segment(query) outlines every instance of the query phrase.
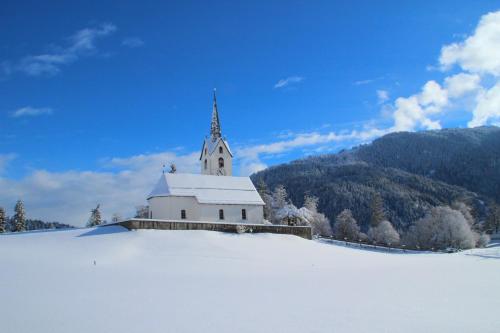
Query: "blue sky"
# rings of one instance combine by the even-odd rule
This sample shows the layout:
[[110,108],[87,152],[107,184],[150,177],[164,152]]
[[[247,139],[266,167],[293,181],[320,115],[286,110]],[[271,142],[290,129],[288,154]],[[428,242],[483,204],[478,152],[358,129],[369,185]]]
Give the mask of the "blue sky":
[[[369,1],[291,1],[139,2],[116,5],[112,2],[42,2],[2,1],[0,14],[0,187],[0,205],[9,208],[17,198],[23,198],[35,216],[62,220],[66,216],[50,213],[56,205],[83,212],[75,220],[81,221],[94,203],[115,200],[121,204],[108,204],[108,214],[119,212],[126,215],[140,200],[160,171],[163,163],[176,162],[180,171],[193,172],[197,170],[196,154],[209,130],[212,90],[216,86],[223,132],[236,152],[235,171],[243,176],[267,166],[312,154],[331,152],[370,140],[390,131],[474,126],[499,123],[500,115],[495,109],[500,95],[497,88],[500,65],[494,58],[498,55],[500,42],[494,38],[500,15],[488,14],[500,8],[499,1]],[[136,188],[136,196],[130,199],[104,188],[126,191],[128,185]],[[80,200],[79,193],[89,199],[80,205],[68,204],[64,199]]]

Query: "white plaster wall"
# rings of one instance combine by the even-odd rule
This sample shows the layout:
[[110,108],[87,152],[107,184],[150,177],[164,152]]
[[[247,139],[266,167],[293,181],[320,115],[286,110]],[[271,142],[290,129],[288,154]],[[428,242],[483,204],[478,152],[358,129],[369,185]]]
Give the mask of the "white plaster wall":
[[[148,199],[149,209],[152,214],[153,219],[181,220],[181,210],[186,210],[186,219],[194,221],[219,222],[259,223],[263,223],[263,206],[253,205],[227,205],[205,204],[199,204],[194,197],[179,197],[172,196],[168,197],[155,197]],[[219,220],[219,209],[224,209],[224,220]],[[245,220],[242,219],[242,209],[246,209],[247,219]]]
[[151,215],[152,212],[152,218],[160,219],[164,219],[181,220],[181,210],[186,210],[186,219],[196,221],[200,220],[200,212],[199,205],[197,201],[194,197],[176,197],[173,196],[169,197],[155,197],[148,199],[149,209]]

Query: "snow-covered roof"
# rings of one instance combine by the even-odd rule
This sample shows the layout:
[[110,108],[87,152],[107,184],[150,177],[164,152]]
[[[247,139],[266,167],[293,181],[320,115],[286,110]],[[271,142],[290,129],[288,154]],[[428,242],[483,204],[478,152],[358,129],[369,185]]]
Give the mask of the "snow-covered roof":
[[215,140],[212,139],[212,137],[206,137],[204,141],[200,155],[200,160],[201,160],[203,153],[204,148],[207,147],[207,151],[210,156],[213,153],[217,146],[220,140],[225,145],[230,155],[233,156],[228,143],[225,139],[219,138],[215,138]]
[[249,177],[215,176],[211,175],[167,173],[163,174],[155,187],[148,197],[148,199],[153,197],[176,196],[188,196],[195,197],[199,203],[208,204],[238,204],[265,205]]

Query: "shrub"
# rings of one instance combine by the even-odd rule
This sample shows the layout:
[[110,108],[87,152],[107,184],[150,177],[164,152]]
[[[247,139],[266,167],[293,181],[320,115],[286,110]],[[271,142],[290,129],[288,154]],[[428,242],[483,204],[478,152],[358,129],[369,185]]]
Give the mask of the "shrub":
[[375,227],[371,227],[368,232],[368,237],[372,242],[387,245],[389,246],[394,245],[398,245],[400,241],[400,236],[398,232],[394,228],[390,222],[385,220],[381,222]]
[[350,210],[349,209],[345,209],[337,216],[333,232],[336,238],[352,240],[356,240],[360,239],[359,237],[360,233],[360,229]]

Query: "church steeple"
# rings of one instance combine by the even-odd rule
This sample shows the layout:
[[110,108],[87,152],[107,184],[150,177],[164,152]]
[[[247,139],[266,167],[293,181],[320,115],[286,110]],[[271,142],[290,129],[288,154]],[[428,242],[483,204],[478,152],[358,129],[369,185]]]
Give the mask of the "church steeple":
[[200,156],[201,166],[201,173],[205,175],[209,175],[232,176],[232,155],[227,141],[222,137],[219,117],[217,108],[216,93],[214,88],[213,99],[213,109],[211,121],[210,137],[206,136],[203,143]]
[[213,108],[211,122],[211,131],[210,131],[212,139],[214,140],[221,137],[221,131],[219,117],[217,108],[216,93],[216,89],[214,89],[213,100]]

